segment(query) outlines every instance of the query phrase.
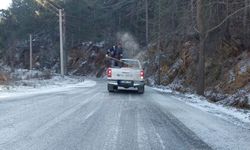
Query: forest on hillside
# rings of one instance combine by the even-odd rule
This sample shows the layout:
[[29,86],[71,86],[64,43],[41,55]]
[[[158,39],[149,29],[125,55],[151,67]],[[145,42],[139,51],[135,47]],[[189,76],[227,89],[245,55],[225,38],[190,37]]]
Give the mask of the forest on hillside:
[[[196,89],[199,94],[208,96],[213,101],[224,101],[230,105],[245,107],[247,103],[247,95],[250,91],[250,41],[250,0],[13,0],[11,7],[6,10],[0,10],[0,60],[13,68],[28,68],[25,62],[28,58],[27,54],[29,50],[29,35],[33,34],[34,50],[39,58],[34,56],[40,64],[40,69],[46,68],[50,69],[54,67],[59,56],[59,38],[58,15],[57,9],[63,9],[63,17],[66,54],[70,55],[72,49],[77,49],[82,42],[92,41],[93,42],[104,42],[103,51],[117,41],[120,34],[127,34],[129,38],[139,45],[135,52],[129,57],[139,57],[143,60],[147,77],[148,77],[148,84],[155,85],[167,85],[176,90],[183,92],[189,92]],[[231,101],[227,94],[234,94],[236,101]]]
[[[194,0],[116,0],[13,0],[12,6],[7,10],[1,10],[1,47],[2,53],[8,51],[5,49],[11,49],[9,45],[18,45],[28,39],[28,34],[33,34],[41,41],[45,39],[54,42],[58,42],[58,13],[54,8],[50,6],[49,2],[59,8],[64,9],[65,15],[65,26],[67,41],[69,47],[84,41],[115,41],[117,32],[128,32],[134,36],[142,47],[152,44],[160,43],[160,50],[168,46],[171,40],[189,38],[195,38],[199,40],[198,34],[199,34],[197,5],[198,1]],[[204,23],[209,34],[207,41],[208,49],[214,49],[221,40],[233,40],[240,44],[242,49],[247,49],[249,46],[248,38],[249,39],[249,0],[209,0],[204,3]],[[43,38],[44,35],[48,37]]]

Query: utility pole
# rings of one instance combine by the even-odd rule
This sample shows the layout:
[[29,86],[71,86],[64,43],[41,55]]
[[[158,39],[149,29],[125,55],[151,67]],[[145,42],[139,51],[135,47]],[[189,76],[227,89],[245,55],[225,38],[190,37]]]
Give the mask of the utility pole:
[[145,0],[145,17],[146,23],[145,21],[146,27],[145,25],[146,29],[146,34],[145,32],[146,36],[145,34],[146,45],[146,49],[148,50],[149,36],[149,16],[148,12],[149,14],[148,10],[149,12],[148,4],[148,0]]
[[63,19],[63,40],[64,54],[64,74],[67,74],[67,69],[68,55],[67,47],[66,42],[66,14],[64,10],[62,11]]
[[29,38],[30,36],[30,69],[31,71],[33,67],[32,66],[32,59],[33,61],[32,57],[33,53],[32,55],[33,51],[32,53],[32,46],[33,48],[32,43],[32,34],[30,34]]
[[206,32],[205,15],[205,0],[197,0],[197,23],[200,34],[200,46],[199,55],[198,70],[197,75],[198,73],[197,93],[199,95],[204,95],[205,87],[205,43],[207,31]]
[[[65,40],[65,27],[66,29],[65,22],[65,14],[63,9],[55,3],[49,0],[36,0],[37,2],[47,9],[48,9],[54,13],[56,12],[56,13],[59,17],[59,24],[60,40],[60,65],[61,75],[64,76],[64,71],[65,73],[64,69],[67,69],[63,67],[65,66],[64,62],[64,43],[66,43]],[[65,4],[65,0],[64,0],[64,2]]]
[[157,43],[158,59],[158,83],[160,86],[161,82],[161,46],[160,48],[161,42],[161,0],[158,0],[158,38]]
[[62,77],[64,74],[64,56],[63,52],[64,54],[63,45],[63,26],[62,19],[63,15],[62,13],[62,9],[59,9],[59,24],[60,38],[60,59],[61,73]]

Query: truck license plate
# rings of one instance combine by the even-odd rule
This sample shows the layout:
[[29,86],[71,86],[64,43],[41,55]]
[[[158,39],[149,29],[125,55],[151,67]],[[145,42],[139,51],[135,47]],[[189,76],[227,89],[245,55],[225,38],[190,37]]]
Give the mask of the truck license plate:
[[130,81],[120,81],[121,84],[132,84],[132,82]]

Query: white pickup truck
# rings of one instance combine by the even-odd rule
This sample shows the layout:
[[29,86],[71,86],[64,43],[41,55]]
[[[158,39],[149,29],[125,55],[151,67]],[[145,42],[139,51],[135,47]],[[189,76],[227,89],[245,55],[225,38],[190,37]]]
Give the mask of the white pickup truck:
[[140,60],[130,59],[121,59],[120,66],[121,67],[112,67],[107,69],[107,81],[108,79],[107,87],[109,92],[113,92],[119,89],[118,88],[118,87],[122,87],[127,89],[130,88],[137,88],[138,92],[138,93],[143,94],[144,92],[145,83],[144,78],[144,72],[139,61]]

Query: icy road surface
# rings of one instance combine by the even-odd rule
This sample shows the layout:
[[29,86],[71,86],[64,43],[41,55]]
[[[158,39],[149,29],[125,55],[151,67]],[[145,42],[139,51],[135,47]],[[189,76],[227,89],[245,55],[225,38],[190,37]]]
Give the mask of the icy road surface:
[[239,127],[213,115],[175,99],[173,95],[163,94],[147,87],[144,95],[140,95],[134,92],[121,91],[117,93],[108,93],[106,89],[106,83],[102,80],[96,80],[96,84],[91,84],[91,86],[77,85],[76,86],[62,87],[57,90],[43,92],[11,97],[5,97],[0,99],[0,150],[102,150],[169,150],[173,149],[178,150],[205,149],[235,149],[246,150],[250,148],[250,130]]

